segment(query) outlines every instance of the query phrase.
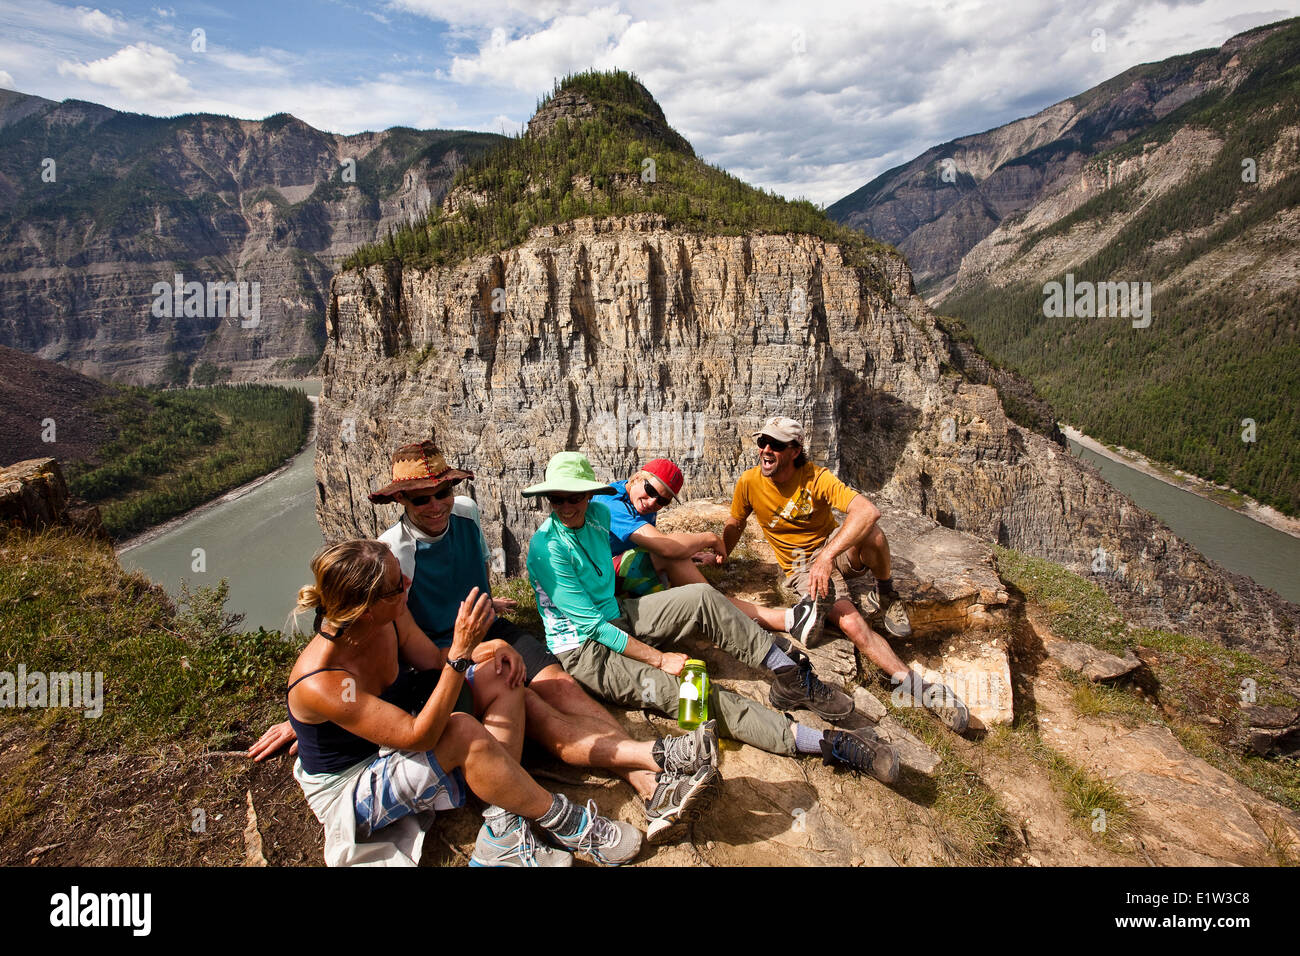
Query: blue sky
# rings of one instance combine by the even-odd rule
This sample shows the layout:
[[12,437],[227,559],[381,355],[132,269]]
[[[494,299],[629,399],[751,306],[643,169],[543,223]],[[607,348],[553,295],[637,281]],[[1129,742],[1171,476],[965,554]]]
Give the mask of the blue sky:
[[251,119],[287,111],[322,129],[346,133],[397,125],[515,131],[557,75],[590,67],[634,70],[703,157],[758,185],[827,204],[937,143],[1024,117],[1137,64],[1220,44],[1238,31],[1300,14],[1300,0],[1148,0],[1059,3],[1036,0],[920,0],[890,3],[646,0],[580,3],[569,0],[286,0],[107,4],[0,0],[0,86],[54,99],[77,98],[158,116],[207,110]]

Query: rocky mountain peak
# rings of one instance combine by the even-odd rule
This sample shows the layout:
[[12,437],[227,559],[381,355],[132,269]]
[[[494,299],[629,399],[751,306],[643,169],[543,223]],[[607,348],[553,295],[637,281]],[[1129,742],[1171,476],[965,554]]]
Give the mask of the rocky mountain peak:
[[693,156],[694,152],[688,141],[669,125],[661,107],[645,87],[630,73],[617,70],[609,72],[591,71],[566,77],[556,82],[553,92],[542,100],[528,125],[528,136],[542,138],[551,134],[561,122],[574,125],[596,120],[606,124],[616,133],[624,133],[664,145],[674,150]]

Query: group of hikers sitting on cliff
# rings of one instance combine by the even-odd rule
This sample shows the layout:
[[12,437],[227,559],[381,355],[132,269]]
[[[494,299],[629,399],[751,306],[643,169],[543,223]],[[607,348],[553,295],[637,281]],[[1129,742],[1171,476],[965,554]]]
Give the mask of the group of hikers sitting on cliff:
[[[854,710],[850,696],[820,681],[803,649],[830,623],[957,734],[967,729],[968,709],[947,687],[927,683],[900,660],[869,619],[897,638],[912,633],[905,608],[892,582],[889,546],[871,501],[807,458],[801,423],[774,416],[755,434],[759,464],[740,475],[723,533],[661,533],[655,519],[682,491],[683,472],[669,459],[654,459],[626,480],[602,483],[583,454],[563,451],[549,459],[544,480],[521,493],[547,499],[551,512],[529,542],[526,565],[545,632],[541,638],[497,615],[516,606],[490,594],[488,553],[475,502],[453,490],[473,473],[451,467],[433,441],[403,446],[393,456],[391,482],[369,496],[373,503],[399,503],[405,514],[376,540],[354,540],[326,546],[311,561],[315,583],[299,590],[298,609],[315,610],[314,634],[288,675],[288,721],[270,728],[248,753],[259,761],[292,741],[295,776],[325,831],[327,864],[415,864],[424,838],[414,814],[464,806],[467,788],[487,803],[470,866],[567,866],[577,853],[605,866],[629,862],[641,848],[641,830],[541,787],[520,764],[525,734],[569,765],[609,769],[626,779],[644,801],[646,841],[656,845],[679,840],[718,794],[719,735],[792,757],[812,755],[892,783],[900,771],[896,752],[870,729],[823,731],[791,720],[784,712],[805,709],[833,724]],[[599,702],[676,717],[685,655],[673,648],[688,636],[702,636],[745,664],[771,672],[770,708],[727,690],[711,689],[707,721],[688,733],[639,742]],[[766,608],[724,595],[708,583],[696,563],[725,563],[752,513],[799,601],[791,608]]]

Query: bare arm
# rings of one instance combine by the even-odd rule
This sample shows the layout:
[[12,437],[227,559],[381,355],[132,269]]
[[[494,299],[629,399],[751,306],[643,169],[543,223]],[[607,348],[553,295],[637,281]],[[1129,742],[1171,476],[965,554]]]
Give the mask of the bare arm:
[[[325,672],[302,682],[297,690],[299,704],[313,716],[331,721],[359,736],[381,746],[410,751],[428,750],[435,746],[449,719],[464,682],[464,676],[450,667],[444,667],[438,683],[423,709],[414,716],[372,694],[357,691],[354,684],[349,687],[345,682],[352,678],[337,676],[337,672]],[[494,618],[490,596],[473,589],[461,605],[456,622],[455,635],[447,656],[453,659],[470,656]]]
[[743,532],[744,522],[738,520],[734,517],[728,517],[724,529],[722,538],[724,547],[723,556],[729,556],[739,540]]
[[628,538],[637,546],[661,557],[669,559],[680,559],[689,558],[699,551],[711,550],[719,554],[725,553],[723,540],[714,532],[665,534],[652,525],[645,525],[631,534]]
[[878,508],[864,496],[859,493],[851,500],[844,524],[829,542],[822,549],[817,559],[809,569],[808,586],[813,597],[820,597],[830,593],[830,576],[837,556],[848,549],[875,525],[880,516]]
[[673,652],[664,653],[644,643],[629,634],[627,642],[623,652],[624,656],[648,664],[656,669],[660,669],[673,676],[679,675],[687,659],[686,655]]

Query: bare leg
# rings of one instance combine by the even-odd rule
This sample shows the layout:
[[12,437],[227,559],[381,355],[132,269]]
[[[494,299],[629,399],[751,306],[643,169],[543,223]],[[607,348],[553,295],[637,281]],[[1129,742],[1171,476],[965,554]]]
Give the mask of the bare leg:
[[620,775],[644,798],[651,797],[655,788],[655,773],[660,770],[652,755],[652,741],[634,741],[611,714],[588,694],[558,665],[552,664],[536,675],[525,698],[528,734],[563,761],[571,765],[599,767],[612,770]]
[[525,695],[523,686],[511,689],[506,684],[505,678],[495,673],[494,663],[490,661],[484,665],[476,668],[472,687],[475,712],[486,729],[497,739],[516,762],[521,760],[525,728]]
[[887,579],[891,577],[891,562],[890,551],[886,536],[877,523],[868,533],[856,542],[847,552],[850,561],[854,567],[860,568],[865,564],[877,579]]
[[[651,558],[657,570],[665,571],[673,587],[697,583],[708,583],[706,578],[691,559],[666,559],[652,553]],[[785,631],[785,609],[763,607],[750,602],[728,596],[728,600],[743,613],[766,630],[780,632]]]
[[439,764],[446,772],[461,766],[469,788],[482,799],[533,821],[541,817],[551,808],[552,796],[531,778],[486,728],[471,716],[454,712],[433,751]]
[[838,627],[868,659],[881,668],[892,678],[902,673],[906,673],[909,669],[897,656],[885,638],[872,629],[852,602],[847,600],[839,600],[831,609],[826,619]]

